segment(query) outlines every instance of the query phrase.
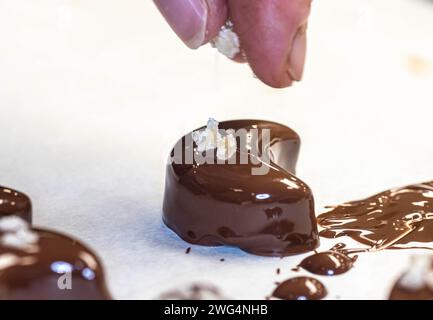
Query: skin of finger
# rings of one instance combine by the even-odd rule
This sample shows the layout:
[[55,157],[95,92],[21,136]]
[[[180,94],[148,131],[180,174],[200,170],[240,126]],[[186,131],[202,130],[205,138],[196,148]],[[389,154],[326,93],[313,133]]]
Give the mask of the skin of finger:
[[292,42],[300,27],[306,24],[310,10],[311,0],[228,0],[230,17],[234,25],[234,30],[239,36],[242,48],[253,71],[260,80],[271,86],[279,88],[286,87],[292,84],[293,80],[289,71],[289,60],[292,47]]
[[217,36],[221,28],[226,22],[228,18],[228,5],[227,0],[202,0],[205,1],[208,9],[207,12],[208,12],[206,33],[204,43],[207,43]]

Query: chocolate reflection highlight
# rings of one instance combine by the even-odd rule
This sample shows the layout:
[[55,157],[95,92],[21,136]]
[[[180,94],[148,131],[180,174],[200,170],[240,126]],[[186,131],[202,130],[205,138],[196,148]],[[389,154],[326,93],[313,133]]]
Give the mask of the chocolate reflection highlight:
[[319,235],[327,238],[336,238],[344,236],[348,236],[361,243],[369,246],[368,251],[375,251],[390,248],[430,248],[433,240],[433,182],[431,181],[385,191],[362,200],[350,202],[334,207],[328,212],[318,216],[318,224],[324,228]]
[[7,300],[87,299],[98,300],[111,298],[105,283],[104,273],[100,261],[92,251],[75,239],[53,231],[32,228],[19,218],[14,217],[0,219],[0,300]]
[[272,294],[272,297],[279,299],[286,300],[319,300],[325,298],[327,295],[327,290],[323,284],[319,280],[309,277],[298,277],[289,279],[279,284]]
[[32,208],[31,201],[29,197],[23,193],[6,187],[0,186],[0,217],[13,216],[18,216],[20,217],[29,223],[31,223],[32,219]]
[[306,257],[298,266],[314,274],[328,276],[332,276],[339,275],[345,273],[350,270],[353,266],[358,257],[357,255],[350,257],[348,252],[344,249],[346,244],[339,243],[328,251],[313,253],[315,254]]

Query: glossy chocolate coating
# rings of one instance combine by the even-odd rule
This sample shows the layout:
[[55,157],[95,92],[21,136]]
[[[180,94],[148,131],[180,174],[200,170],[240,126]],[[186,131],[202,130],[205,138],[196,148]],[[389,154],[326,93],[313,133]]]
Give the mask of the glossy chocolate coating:
[[[167,226],[176,232],[181,238],[190,243],[211,246],[228,245],[237,247],[249,253],[266,256],[283,256],[300,253],[312,250],[318,246],[319,240],[314,210],[313,196],[309,187],[295,176],[295,168],[300,146],[299,136],[288,127],[272,122],[256,120],[223,121],[219,125],[219,129],[270,129],[270,143],[267,149],[270,160],[269,172],[265,175],[252,175],[251,170],[255,165],[250,162],[246,164],[195,164],[169,163],[167,167],[163,211],[163,219]],[[183,143],[185,136],[178,143]],[[188,151],[188,145],[183,149]],[[262,144],[260,138],[257,143]]]
[[433,300],[433,290],[426,285],[423,287],[418,289],[412,290],[405,288],[400,285],[399,281],[397,281],[395,285],[393,287],[390,294],[389,299],[390,300]]
[[289,279],[279,284],[272,294],[272,297],[285,300],[318,300],[322,299],[327,296],[327,291],[325,287],[321,282],[316,279],[308,277],[298,277]]
[[308,271],[314,274],[321,275],[332,276],[341,274],[349,271],[352,267],[358,256],[353,257],[349,257],[343,250],[334,249],[334,248],[328,251],[319,252],[307,257],[301,262],[299,266]]
[[[18,249],[0,245],[0,299],[15,300],[75,299],[111,299],[105,284],[103,271],[99,259],[86,247],[76,240],[55,232],[39,229],[32,229],[40,237],[33,249]],[[69,270],[71,275],[70,288],[60,289],[58,285],[59,278],[65,275],[65,270]]]
[[331,211],[318,216],[318,223],[325,229],[320,232],[321,237],[334,238],[348,236],[361,243],[369,245],[374,250],[389,248],[422,247],[419,243],[429,243],[433,241],[433,181],[389,190],[359,201],[349,202],[339,206],[333,207]]
[[412,257],[410,267],[400,276],[394,285],[390,293],[389,300],[433,300],[433,256],[429,255],[416,255]]
[[20,217],[29,223],[31,223],[32,219],[32,209],[31,202],[28,196],[20,192],[6,187],[0,186],[0,218],[7,216],[15,215]]

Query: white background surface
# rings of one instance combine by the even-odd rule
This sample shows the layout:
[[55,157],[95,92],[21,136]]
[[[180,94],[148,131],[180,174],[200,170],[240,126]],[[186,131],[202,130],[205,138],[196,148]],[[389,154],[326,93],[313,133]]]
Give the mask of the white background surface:
[[[76,236],[92,246],[103,260],[114,298],[152,299],[162,291],[197,280],[215,283],[230,297],[262,299],[274,289],[274,281],[280,281],[293,275],[290,270],[303,256],[282,259],[251,256],[233,248],[210,248],[193,246],[190,255],[183,254],[188,246],[163,226],[160,219],[165,160],[172,145],[184,133],[204,124],[210,115],[220,120],[236,118],[262,118],[281,122],[296,130],[304,140],[297,174],[311,186],[315,194],[317,213],[323,212],[323,205],[356,199],[392,187],[433,179],[432,109],[433,71],[433,2],[426,0],[339,0],[315,1],[309,27],[309,55],[304,80],[289,90],[275,90],[262,85],[246,67],[226,60],[209,47],[191,52],[177,39],[149,0],[0,0],[0,183],[26,192],[33,199],[35,224],[60,230]],[[320,278],[330,290],[329,298],[372,299],[386,298],[390,285],[404,268],[412,251],[387,251],[361,256],[352,272],[333,278]],[[322,241],[322,249],[330,248],[333,241]],[[422,67],[417,73],[409,66],[415,63]],[[282,269],[282,275],[274,274],[277,267]]]

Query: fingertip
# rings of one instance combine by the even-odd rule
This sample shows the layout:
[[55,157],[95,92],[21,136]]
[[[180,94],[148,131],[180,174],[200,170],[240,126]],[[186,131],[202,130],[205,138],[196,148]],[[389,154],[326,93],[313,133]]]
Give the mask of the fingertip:
[[234,25],[234,29],[240,39],[241,46],[254,73],[262,81],[273,88],[284,88],[292,85],[294,81],[302,80],[306,51],[306,24],[310,9],[311,0],[274,0],[270,1],[258,0],[229,0],[230,15]]
[[205,38],[202,44],[207,43],[213,39],[217,36],[221,28],[226,22],[228,19],[228,9],[227,0],[205,0],[206,5],[208,13],[206,31]]

